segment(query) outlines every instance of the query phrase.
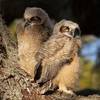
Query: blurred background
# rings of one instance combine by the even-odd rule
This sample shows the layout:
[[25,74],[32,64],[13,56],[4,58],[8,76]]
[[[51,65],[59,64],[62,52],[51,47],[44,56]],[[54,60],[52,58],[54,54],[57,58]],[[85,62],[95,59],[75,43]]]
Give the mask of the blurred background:
[[51,18],[53,20],[56,22],[60,21],[62,19],[68,19],[76,22],[80,25],[82,33],[82,37],[83,45],[81,51],[81,64],[82,68],[80,84],[80,89],[84,89],[88,88],[100,90],[100,49],[99,51],[100,47],[100,0],[0,0],[0,13],[8,26],[12,34],[13,39],[14,38],[17,20],[23,17],[23,14],[26,7],[40,7],[46,11]]

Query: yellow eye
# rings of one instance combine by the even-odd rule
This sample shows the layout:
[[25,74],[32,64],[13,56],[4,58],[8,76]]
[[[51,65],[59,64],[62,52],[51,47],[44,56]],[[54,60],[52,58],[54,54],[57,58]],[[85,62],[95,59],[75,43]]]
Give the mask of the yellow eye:
[[69,32],[70,30],[70,29],[67,25],[66,27],[66,32]]
[[65,32],[69,32],[70,30],[71,29],[67,26],[61,26],[60,31],[61,33]]

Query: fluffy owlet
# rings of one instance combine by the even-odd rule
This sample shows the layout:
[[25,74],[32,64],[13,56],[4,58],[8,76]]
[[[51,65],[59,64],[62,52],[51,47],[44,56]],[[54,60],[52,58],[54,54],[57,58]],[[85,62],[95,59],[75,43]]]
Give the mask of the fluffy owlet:
[[[36,55],[36,57],[38,64],[36,65],[36,69],[40,68],[41,66],[41,74],[39,80],[37,80],[38,85],[39,84],[43,84],[49,81],[51,81],[54,87],[58,87],[60,91],[61,91],[72,94],[74,92],[72,92],[75,88],[77,81],[79,78],[80,66],[79,61],[79,57],[78,52],[80,47],[81,47],[80,30],[80,29],[77,23],[71,21],[65,20],[61,20],[63,21],[58,22],[54,27],[53,33],[51,37],[43,44],[39,50]],[[43,90],[42,89],[41,94],[43,94],[47,91]]]
[[48,39],[52,32],[53,26],[50,19],[48,15],[44,10],[40,8],[33,7],[31,8],[26,8],[25,12],[24,13],[24,20],[20,22],[17,26],[17,33],[18,45],[18,49],[19,63],[21,68],[23,69],[30,75],[34,78],[35,74],[34,69],[35,64],[36,66],[37,61],[35,59],[35,55],[40,47],[43,43],[44,42]]

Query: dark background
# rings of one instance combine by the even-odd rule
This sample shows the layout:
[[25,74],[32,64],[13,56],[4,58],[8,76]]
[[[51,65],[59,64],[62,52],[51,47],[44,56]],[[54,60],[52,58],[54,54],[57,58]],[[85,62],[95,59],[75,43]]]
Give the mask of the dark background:
[[0,12],[2,15],[6,22],[6,24],[8,24],[14,20],[15,18],[19,18],[23,16],[24,11],[26,7],[35,6],[40,7],[47,11],[47,12],[51,18],[56,19],[54,20],[58,21],[64,18],[73,20],[74,21],[78,23],[79,23],[80,26],[82,31],[82,34],[95,34],[96,36],[100,36],[99,31],[100,33],[100,4],[100,0],[0,0]]

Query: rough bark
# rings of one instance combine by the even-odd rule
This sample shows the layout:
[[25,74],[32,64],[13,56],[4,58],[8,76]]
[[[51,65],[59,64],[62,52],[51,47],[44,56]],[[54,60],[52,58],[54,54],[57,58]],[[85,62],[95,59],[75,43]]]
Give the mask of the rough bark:
[[38,89],[36,88],[34,88],[33,79],[27,73],[22,70],[18,64],[17,49],[17,42],[13,41],[10,35],[10,33],[6,26],[5,26],[3,21],[1,17],[0,18],[0,100],[84,100],[85,97],[85,100],[94,100],[95,97],[95,100],[100,100],[100,96],[98,95],[86,97],[80,96],[73,96],[62,94],[58,93],[60,92],[55,92],[51,94],[47,95],[39,95],[36,90]]

